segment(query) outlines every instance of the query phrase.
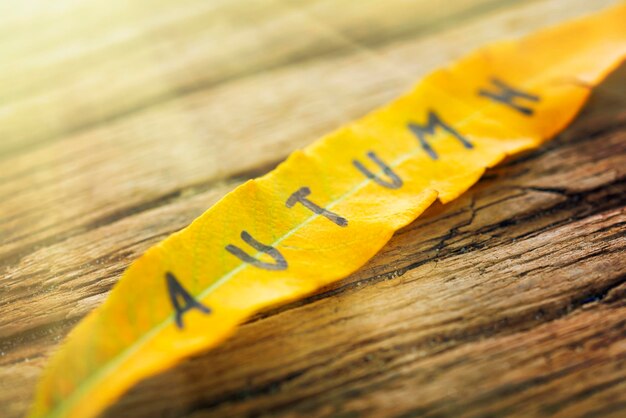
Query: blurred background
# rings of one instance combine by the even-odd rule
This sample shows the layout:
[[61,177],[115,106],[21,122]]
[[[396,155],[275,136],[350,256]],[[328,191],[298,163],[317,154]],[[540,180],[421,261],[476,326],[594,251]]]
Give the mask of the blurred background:
[[0,250],[18,256],[37,243],[57,241],[78,228],[104,223],[129,211],[136,211],[178,194],[191,194],[210,183],[261,172],[324,133],[383,104],[411,86],[419,77],[489,41],[513,38],[545,26],[600,9],[615,2],[609,0],[579,1],[547,0],[522,1],[492,0],[458,0],[446,2],[392,0],[388,1],[180,0],[73,0],[46,1],[28,0],[0,4],[0,104],[0,176],[3,199]]

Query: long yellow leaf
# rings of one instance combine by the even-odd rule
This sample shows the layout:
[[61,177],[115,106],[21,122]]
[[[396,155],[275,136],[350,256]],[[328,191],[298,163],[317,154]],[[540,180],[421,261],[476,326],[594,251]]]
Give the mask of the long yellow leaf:
[[185,357],[219,344],[244,320],[262,307],[298,298],[350,274],[372,257],[390,238],[395,231],[411,222],[438,198],[443,204],[457,197],[477,181],[486,169],[515,153],[535,147],[564,128],[578,112],[594,85],[621,62],[626,53],[626,4],[593,16],[556,27],[513,42],[496,43],[426,77],[411,91],[385,107],[330,134],[310,146],[293,154],[273,172],[238,187],[187,227],[150,249],[127,269],[105,303],[85,318],[72,332],[47,367],[40,382],[31,417],[94,417],[140,379],[168,368]]

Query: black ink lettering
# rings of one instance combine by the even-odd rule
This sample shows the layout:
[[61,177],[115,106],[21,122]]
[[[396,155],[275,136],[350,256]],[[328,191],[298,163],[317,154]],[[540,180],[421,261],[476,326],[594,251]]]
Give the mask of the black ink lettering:
[[517,111],[527,116],[531,116],[534,112],[532,108],[522,105],[517,102],[517,99],[524,99],[533,102],[539,102],[540,98],[539,96],[518,90],[508,85],[502,81],[496,78],[493,78],[489,81],[499,90],[496,92],[489,91],[481,88],[478,92],[479,95],[490,99],[508,106]]
[[440,117],[434,111],[429,111],[427,124],[425,126],[413,123],[409,123],[408,127],[418,139],[422,147],[434,161],[438,159],[438,155],[426,140],[426,135],[433,135],[437,127],[440,127],[461,142],[465,148],[472,149],[473,145],[448,124],[442,121]]
[[348,226],[348,221],[337,214],[320,207],[306,198],[312,191],[307,187],[302,187],[297,191],[295,192],[287,199],[286,206],[291,209],[296,203],[300,203],[307,208],[316,214],[321,215],[325,217],[337,225],[344,227]]
[[256,240],[246,231],[242,231],[241,236],[242,240],[258,251],[264,252],[272,257],[276,261],[273,263],[263,262],[249,255],[244,251],[238,247],[230,244],[225,247],[226,250],[243,261],[253,265],[256,267],[267,270],[283,270],[287,269],[287,262],[280,252],[273,247],[263,244]]
[[183,314],[192,309],[196,309],[208,315],[211,311],[210,309],[194,299],[183,287],[173,274],[169,272],[166,272],[166,279],[169,296],[176,313],[174,318],[179,329],[183,329],[184,326],[182,318]]
[[397,189],[401,187],[403,183],[402,179],[395,173],[391,169],[391,168],[382,161],[378,157],[373,151],[367,152],[367,156],[383,170],[384,174],[390,178],[391,182],[382,179],[378,176],[374,174],[369,170],[362,164],[357,160],[353,160],[353,165],[363,174],[369,179],[372,180],[382,187],[393,189]]

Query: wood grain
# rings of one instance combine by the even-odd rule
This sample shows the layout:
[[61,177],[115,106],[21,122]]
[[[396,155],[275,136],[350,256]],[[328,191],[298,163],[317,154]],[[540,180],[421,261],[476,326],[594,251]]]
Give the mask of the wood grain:
[[[85,3],[55,2],[31,11],[25,5],[0,14],[0,32],[13,34],[0,48],[9,61],[0,72],[0,197],[0,403],[7,418],[24,415],[38,376],[51,353],[76,322],[102,301],[125,267],[150,246],[184,226],[239,183],[271,169],[292,150],[390,100],[429,71],[490,40],[513,37],[612,3],[603,1],[580,4],[557,0],[525,2],[461,1],[445,9],[428,2],[345,2],[339,14],[336,2],[311,0],[295,6],[279,1],[162,2]],[[620,416],[626,413],[626,233],[626,67],[597,89],[581,117],[554,142],[488,172],[478,185],[452,204],[433,206],[425,215],[398,233],[379,255],[355,274],[305,300],[259,313],[224,345],[138,385],[105,415],[110,417],[187,416]],[[35,24],[42,30],[19,37]]]

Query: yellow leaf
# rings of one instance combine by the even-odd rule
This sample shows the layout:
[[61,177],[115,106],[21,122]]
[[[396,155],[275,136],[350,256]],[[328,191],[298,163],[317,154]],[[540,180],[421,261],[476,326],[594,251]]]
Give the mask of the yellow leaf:
[[94,417],[140,379],[166,369],[187,356],[215,346],[236,330],[236,326],[260,308],[301,297],[356,270],[377,252],[398,229],[413,221],[437,198],[444,203],[459,196],[480,178],[484,171],[511,154],[535,147],[564,128],[579,110],[595,84],[620,63],[626,53],[626,4],[596,15],[549,29],[515,42],[503,42],[486,47],[425,78],[413,90],[387,106],[332,133],[290,157],[272,172],[237,188],[184,229],[150,249],[127,269],[106,302],[76,326],[44,372],[30,416],[35,417]]

